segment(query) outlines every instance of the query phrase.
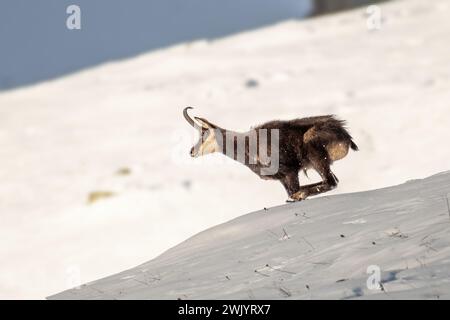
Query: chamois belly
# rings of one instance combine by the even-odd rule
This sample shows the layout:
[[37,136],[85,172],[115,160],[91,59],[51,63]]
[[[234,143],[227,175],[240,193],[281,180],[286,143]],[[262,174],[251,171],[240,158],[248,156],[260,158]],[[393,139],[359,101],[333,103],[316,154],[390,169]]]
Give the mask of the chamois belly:
[[334,161],[340,160],[347,156],[349,149],[349,143],[347,142],[340,141],[336,142],[333,142],[329,143],[326,147],[328,153],[331,160]]

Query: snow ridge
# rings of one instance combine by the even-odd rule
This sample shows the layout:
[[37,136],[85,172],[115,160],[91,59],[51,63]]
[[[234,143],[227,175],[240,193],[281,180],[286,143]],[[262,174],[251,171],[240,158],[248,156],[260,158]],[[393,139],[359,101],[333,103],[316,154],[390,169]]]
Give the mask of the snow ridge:
[[[447,203],[450,190],[450,171],[421,180],[414,180],[398,186],[364,192],[324,197],[275,207],[247,214],[200,233],[150,261],[132,269],[117,274],[50,297],[50,299],[356,299],[450,299],[450,213]],[[380,286],[369,286],[372,274],[367,271],[379,268],[380,276],[374,283]]]

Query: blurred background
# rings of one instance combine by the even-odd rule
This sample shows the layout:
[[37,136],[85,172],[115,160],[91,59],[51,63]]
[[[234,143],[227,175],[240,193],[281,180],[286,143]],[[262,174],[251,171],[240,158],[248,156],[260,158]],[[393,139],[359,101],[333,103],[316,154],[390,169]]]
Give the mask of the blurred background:
[[[202,39],[213,39],[242,31],[259,27],[288,19],[300,19],[311,16],[344,9],[375,1],[361,0],[247,0],[243,1],[195,0],[186,1],[180,0],[156,1],[141,0],[123,1],[98,0],[94,1],[45,0],[37,4],[24,0],[4,0],[2,4],[0,15],[1,58],[0,63],[0,90],[12,88],[59,76],[111,60],[124,58],[178,43]],[[78,33],[63,27],[67,18],[66,9],[71,4],[77,4],[82,10],[82,28]]]
[[[448,170],[449,149],[450,53],[450,3],[446,0],[423,1],[419,0],[366,1],[260,0],[231,1],[193,0],[74,1],[46,0],[37,2],[4,0],[0,5],[0,265],[0,298],[40,298],[133,267],[154,257],[198,232],[252,211],[284,204],[287,197],[281,183],[261,180],[245,167],[219,155],[191,159],[188,152],[197,137],[181,115],[184,106],[194,106],[192,113],[228,129],[239,130],[273,119],[287,119],[332,113],[345,120],[360,150],[334,165],[333,170],[341,182],[336,190],[323,196],[386,187]],[[80,29],[67,28],[74,12],[66,10],[76,4],[80,10]],[[300,175],[302,185],[317,181],[317,175],[309,171],[310,178]]]

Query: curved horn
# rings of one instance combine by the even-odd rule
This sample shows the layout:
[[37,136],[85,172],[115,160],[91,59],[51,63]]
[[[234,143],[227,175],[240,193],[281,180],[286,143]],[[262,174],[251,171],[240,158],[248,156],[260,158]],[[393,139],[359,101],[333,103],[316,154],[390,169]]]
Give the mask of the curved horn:
[[194,108],[191,107],[185,107],[183,111],[183,115],[186,120],[192,127],[196,128],[197,126],[193,119],[189,116],[187,110],[192,109]]

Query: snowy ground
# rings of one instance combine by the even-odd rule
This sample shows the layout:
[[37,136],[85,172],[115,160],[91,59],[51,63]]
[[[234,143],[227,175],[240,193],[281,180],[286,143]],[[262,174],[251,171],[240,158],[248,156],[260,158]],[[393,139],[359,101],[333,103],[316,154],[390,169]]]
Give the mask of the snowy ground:
[[[132,269],[51,297],[57,299],[297,299],[350,299],[354,298],[395,299],[450,299],[450,209],[447,205],[447,195],[450,191],[450,171],[422,180],[411,181],[399,186],[365,192],[326,197],[267,209],[245,215],[200,233],[168,251],[151,261]],[[369,281],[370,285],[382,282],[379,288],[366,286],[368,278],[377,267],[379,271],[379,280]]]
[[[198,41],[108,64],[67,77],[18,90],[0,93],[0,261],[0,298],[38,298],[133,267],[154,257],[200,231],[246,213],[284,203],[287,195],[279,183],[260,180],[246,168],[216,156],[192,160],[188,154],[193,138],[191,129],[182,118],[181,111],[185,105],[196,106],[194,112],[230,129],[247,129],[252,125],[275,118],[284,119],[334,112],[347,121],[360,151],[335,164],[334,170],[342,183],[334,193],[353,192],[383,187],[448,170],[450,130],[449,122],[450,50],[450,4],[446,1],[401,0],[381,5],[383,21],[381,31],[368,31],[364,9],[305,21],[292,21],[215,41]],[[92,192],[92,199],[100,192],[111,195],[89,204],[88,199]],[[311,206],[321,202],[309,202],[301,206]],[[245,86],[251,79],[257,86]],[[364,204],[355,203],[354,211]]]

